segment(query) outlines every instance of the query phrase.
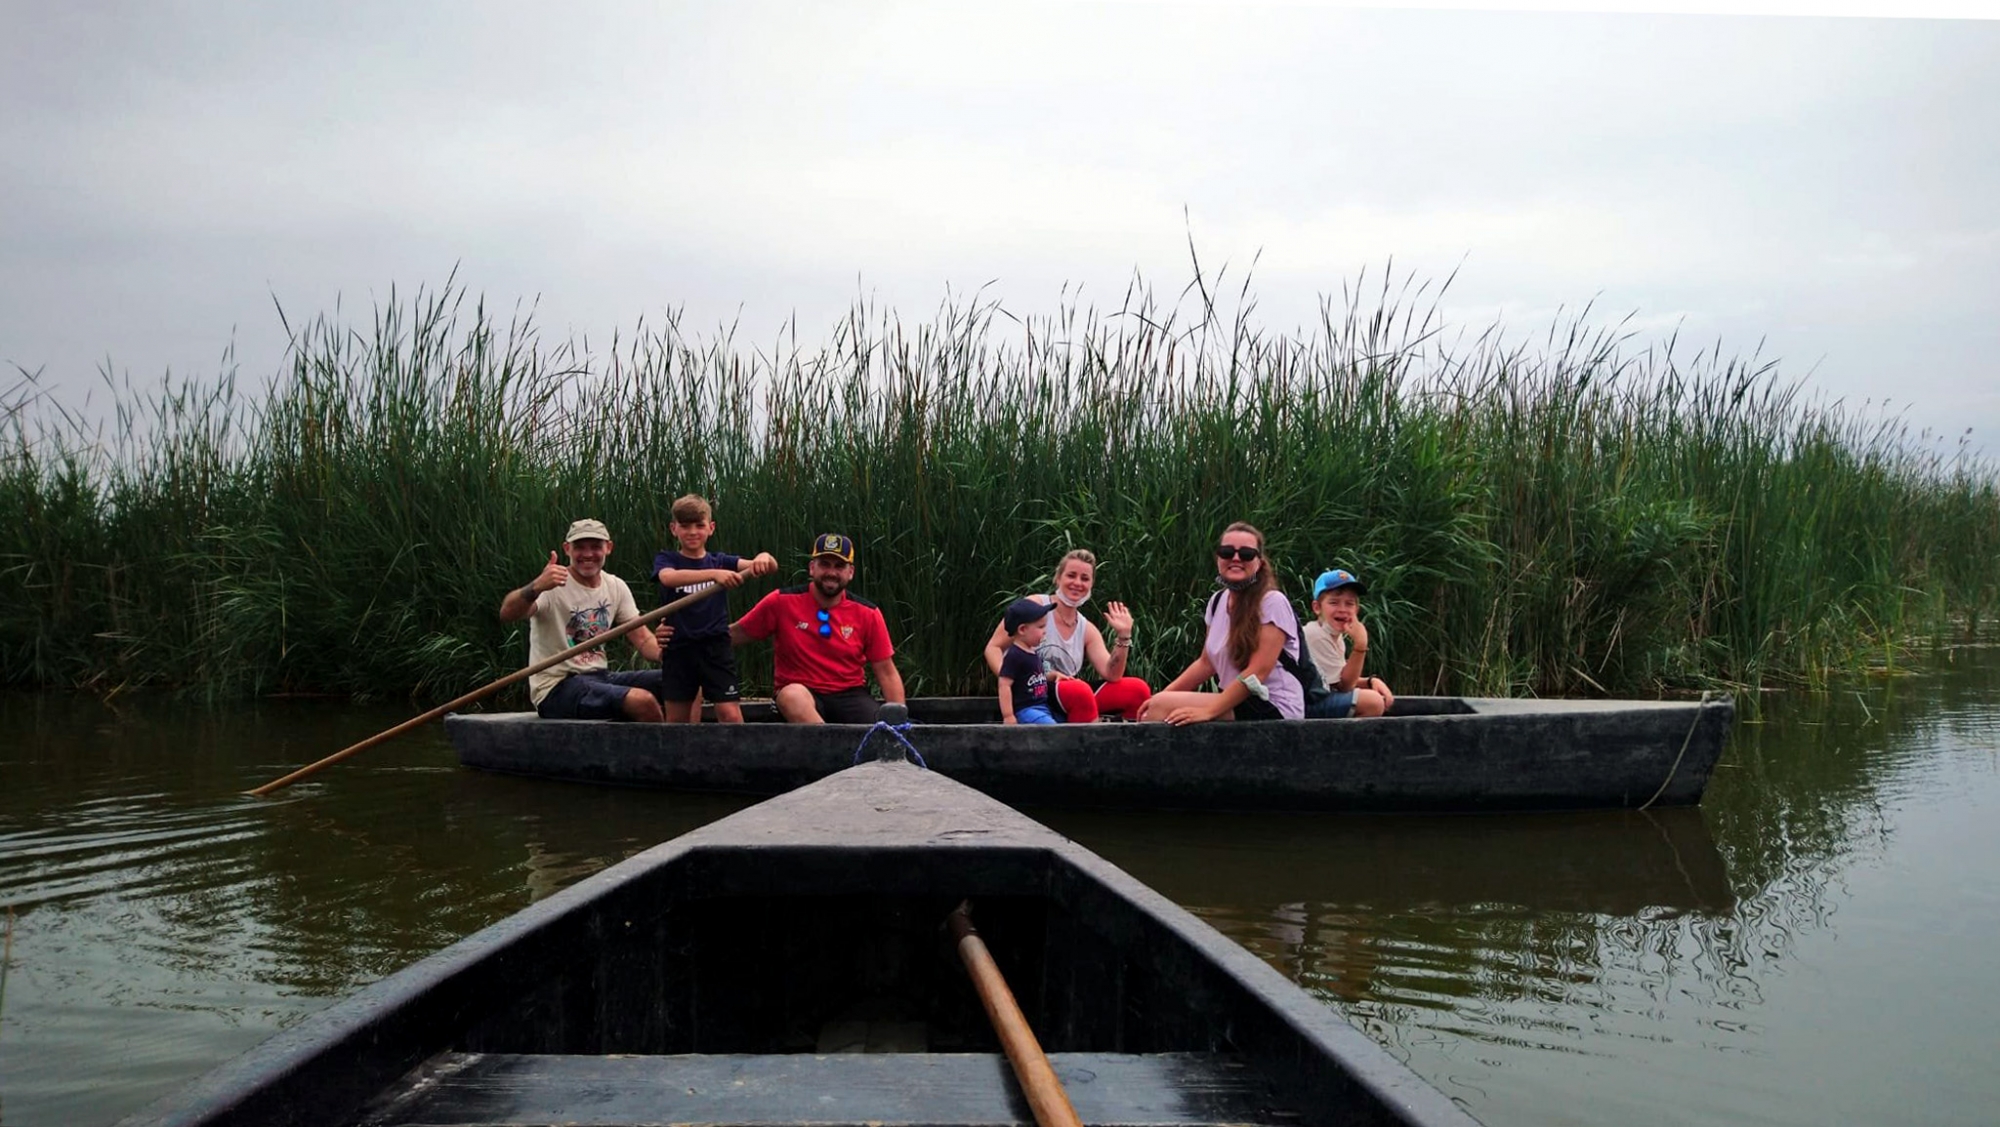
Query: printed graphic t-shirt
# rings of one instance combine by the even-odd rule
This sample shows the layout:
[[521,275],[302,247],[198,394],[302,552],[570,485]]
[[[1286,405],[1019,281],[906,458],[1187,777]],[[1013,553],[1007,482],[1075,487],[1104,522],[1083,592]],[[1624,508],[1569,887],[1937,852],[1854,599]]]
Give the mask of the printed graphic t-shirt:
[[[639,615],[631,591],[624,580],[607,572],[600,574],[600,584],[592,589],[575,580],[540,594],[529,619],[529,664],[542,661]],[[607,669],[609,662],[602,646],[574,656],[529,678],[531,701],[538,706],[553,687],[570,674]]]
[[998,677],[1011,679],[1011,703],[1016,716],[1026,707],[1049,707],[1047,684],[1042,658],[1039,653],[1025,651],[1010,643],[1004,653]]
[[[728,595],[722,594],[708,597],[666,618],[665,623],[674,627],[674,633],[668,648],[680,649],[702,639],[728,634]],[[712,570],[737,571],[741,558],[727,553],[708,552],[699,558],[688,557],[676,548],[658,552],[653,567],[654,576],[667,569],[693,571]],[[661,606],[683,597],[711,589],[715,584],[709,580],[682,586],[659,585]]]
[[771,638],[774,650],[774,682],[778,688],[795,682],[819,693],[837,692],[866,685],[865,664],[890,659],[894,652],[883,616],[873,604],[847,594],[828,611],[827,633],[820,633],[819,606],[808,585],[773,590],[736,623],[752,639]]

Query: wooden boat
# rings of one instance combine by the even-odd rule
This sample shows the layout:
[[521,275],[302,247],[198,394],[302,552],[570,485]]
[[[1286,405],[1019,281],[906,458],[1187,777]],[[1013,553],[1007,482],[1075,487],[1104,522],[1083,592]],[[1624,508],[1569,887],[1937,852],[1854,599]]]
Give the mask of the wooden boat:
[[1094,1124],[1284,1123],[1469,1125],[1475,1121],[1336,1014],[1237,945],[1092,853],[981,794],[909,763],[869,762],[685,835],[593,876],[323,1011],[125,1122],[128,1126],[508,1124],[1016,1124],[1028,1122],[1021,1094],[940,924],[964,898],[1083,1121]]
[[[909,740],[930,767],[1011,804],[1234,810],[1429,811],[1539,810],[1698,804],[1735,715],[1731,699],[1668,702],[1399,697],[1392,715],[1378,719],[1214,723],[1177,728],[1157,723],[1002,727],[992,697],[911,700]],[[746,725],[648,725],[595,721],[544,721],[529,713],[451,715],[445,725],[462,764],[477,769],[588,782],[776,795],[849,766],[869,729],[858,725],[797,726],[780,723],[772,706],[745,704]]]

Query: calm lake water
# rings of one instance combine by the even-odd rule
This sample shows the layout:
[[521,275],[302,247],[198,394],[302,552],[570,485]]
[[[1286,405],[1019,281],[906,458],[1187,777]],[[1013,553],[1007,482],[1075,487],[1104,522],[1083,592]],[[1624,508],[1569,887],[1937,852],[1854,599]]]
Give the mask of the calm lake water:
[[[2000,777],[2000,651],[1963,649],[1936,671],[1825,694],[1773,698],[1761,724],[1741,725],[1700,811],[1443,818],[1034,813],[1174,898],[1308,988],[1488,1124],[1994,1123],[2000,1116]],[[368,753],[270,801],[237,793],[403,718],[404,710],[290,702],[212,711],[167,702],[0,696],[0,903],[13,907],[12,957],[0,992],[0,1125],[107,1124],[336,999],[637,850],[739,808],[740,800],[538,783],[461,771],[437,731]]]

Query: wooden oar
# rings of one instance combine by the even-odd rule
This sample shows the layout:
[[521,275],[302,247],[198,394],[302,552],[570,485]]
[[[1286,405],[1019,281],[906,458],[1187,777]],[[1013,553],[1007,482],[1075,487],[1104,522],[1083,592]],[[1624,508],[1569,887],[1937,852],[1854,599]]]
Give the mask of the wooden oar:
[[420,726],[449,712],[559,664],[581,652],[599,647],[634,630],[654,624],[671,614],[725,589],[719,583],[705,590],[690,594],[566,649],[553,656],[516,671],[398,725],[245,793],[252,796],[263,797],[358,753]]
[[969,920],[969,904],[961,903],[947,918],[957,944],[957,950],[1034,1115],[1039,1127],[1082,1127],[1082,1123],[993,958]]

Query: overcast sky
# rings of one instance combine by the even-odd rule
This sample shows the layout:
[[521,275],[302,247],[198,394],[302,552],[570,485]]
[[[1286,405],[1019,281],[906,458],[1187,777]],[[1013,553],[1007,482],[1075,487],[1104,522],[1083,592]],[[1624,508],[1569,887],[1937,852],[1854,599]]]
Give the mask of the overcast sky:
[[105,362],[141,383],[164,373],[213,374],[229,341],[246,376],[276,371],[284,342],[272,295],[297,319],[342,302],[357,313],[388,292],[458,278],[502,307],[539,298],[544,335],[608,334],[676,305],[698,326],[739,319],[743,338],[765,343],[794,311],[804,338],[820,336],[861,291],[919,320],[947,293],[983,286],[1019,314],[1054,310],[1064,283],[1114,307],[1135,268],[1168,293],[1186,282],[1189,233],[1208,264],[1260,261],[1255,290],[1268,328],[1290,329],[1364,267],[1458,274],[1447,309],[1458,324],[1536,326],[1581,303],[1732,352],[1762,351],[1828,398],[1892,400],[1912,424],[2000,446],[2000,21],[1347,9],[1314,5],[982,4],[46,4],[0,1],[0,358],[70,390],[90,387]]

